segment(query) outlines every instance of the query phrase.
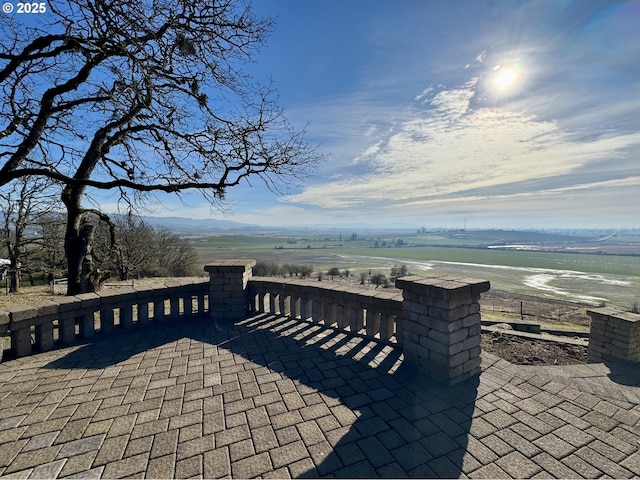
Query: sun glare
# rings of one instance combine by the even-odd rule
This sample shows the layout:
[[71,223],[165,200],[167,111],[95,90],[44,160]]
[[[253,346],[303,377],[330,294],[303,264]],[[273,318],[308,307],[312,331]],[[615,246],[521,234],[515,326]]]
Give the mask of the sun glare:
[[496,73],[495,79],[495,83],[499,89],[506,89],[512,86],[516,80],[518,75],[515,69],[510,67],[505,68],[499,68]]

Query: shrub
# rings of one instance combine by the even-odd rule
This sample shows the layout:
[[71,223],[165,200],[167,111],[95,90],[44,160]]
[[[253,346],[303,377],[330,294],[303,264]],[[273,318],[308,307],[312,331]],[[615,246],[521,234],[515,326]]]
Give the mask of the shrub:
[[409,272],[407,266],[403,264],[394,264],[394,265],[391,269],[391,270],[390,274],[391,278],[400,278],[409,275]]
[[378,287],[381,285],[388,285],[388,281],[387,277],[383,274],[379,273],[376,273],[371,277],[370,282]]
[[340,276],[340,271],[338,267],[332,267],[328,270],[327,274],[332,277],[333,280],[335,276]]
[[254,276],[279,276],[282,272],[282,267],[275,263],[271,262],[258,261],[252,270]]

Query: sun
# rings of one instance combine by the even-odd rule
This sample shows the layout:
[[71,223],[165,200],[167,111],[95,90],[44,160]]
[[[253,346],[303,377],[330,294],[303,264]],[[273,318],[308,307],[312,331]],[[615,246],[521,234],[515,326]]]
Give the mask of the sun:
[[495,84],[500,90],[504,90],[514,85],[518,77],[518,73],[514,68],[510,67],[497,67],[494,79]]

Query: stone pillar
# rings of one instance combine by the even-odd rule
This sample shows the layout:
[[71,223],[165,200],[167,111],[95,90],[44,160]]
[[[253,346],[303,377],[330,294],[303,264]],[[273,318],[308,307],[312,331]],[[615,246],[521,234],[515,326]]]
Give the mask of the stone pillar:
[[481,293],[489,290],[490,284],[486,281],[446,276],[432,277],[408,276],[396,280],[396,287],[403,290],[402,332],[397,341],[402,344],[405,360],[417,365],[434,378],[448,385],[453,385],[469,378],[480,374],[480,364],[481,322],[479,301]]
[[231,260],[222,260],[218,262],[205,265],[204,269],[210,276],[209,311],[212,319],[225,322],[234,322],[245,318],[249,312],[249,298],[247,284],[252,275],[252,268],[257,261],[249,259],[235,259]]
[[611,360],[619,360],[640,362],[640,314],[626,312],[607,307],[598,309],[586,311],[591,318],[591,324],[588,349],[588,362],[593,363]]

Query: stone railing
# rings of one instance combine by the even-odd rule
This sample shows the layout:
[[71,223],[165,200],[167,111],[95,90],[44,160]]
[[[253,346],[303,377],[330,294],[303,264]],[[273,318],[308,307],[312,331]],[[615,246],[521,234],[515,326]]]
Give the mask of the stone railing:
[[245,318],[252,313],[279,314],[344,330],[402,348],[405,360],[421,367],[426,373],[447,384],[454,384],[480,373],[480,352],[481,324],[479,300],[481,293],[489,289],[489,282],[445,276],[427,277],[411,276],[398,279],[395,284],[401,291],[378,289],[374,290],[347,285],[313,282],[295,279],[252,278],[252,270],[255,260],[222,260],[204,267],[209,274],[209,281],[178,281],[157,287],[128,288],[61,298],[55,302],[37,305],[14,307],[0,313],[0,334],[10,332],[13,355],[23,356],[53,348],[55,343],[70,344],[78,337],[91,338],[97,330],[107,333],[117,327],[126,329],[140,323],[207,315],[216,322],[234,322]]
[[588,361],[593,363],[606,361],[617,360],[640,362],[640,314],[625,312],[608,307],[594,310],[586,311],[591,318],[590,334],[588,348]]
[[198,281],[178,279],[151,286],[127,287],[58,298],[54,301],[41,302],[33,305],[19,305],[0,311],[0,335],[10,334],[10,347],[14,355],[19,357],[29,355],[34,351],[45,351],[54,347],[55,343],[66,345],[74,343],[77,338],[93,338],[97,332],[108,333],[117,327],[125,329],[131,328],[135,323],[144,324],[150,321],[160,322],[204,314],[208,309],[209,282],[205,280]]
[[366,289],[351,285],[323,283],[295,279],[279,280],[257,277],[249,282],[250,309],[255,312],[280,314],[300,319],[335,327],[392,344],[401,343],[403,338],[402,331],[402,293],[395,291]]
[[240,319],[252,312],[285,315],[305,321],[315,322],[388,343],[394,343],[402,348],[405,360],[417,365],[434,378],[451,385],[480,374],[481,321],[479,301],[481,293],[488,290],[490,286],[488,281],[442,276],[429,277],[411,276],[398,279],[395,284],[402,292],[363,289],[356,286],[340,285],[299,280],[277,280],[269,278],[252,278],[253,260],[232,260],[205,267],[211,276],[211,310],[215,318],[231,322]]

